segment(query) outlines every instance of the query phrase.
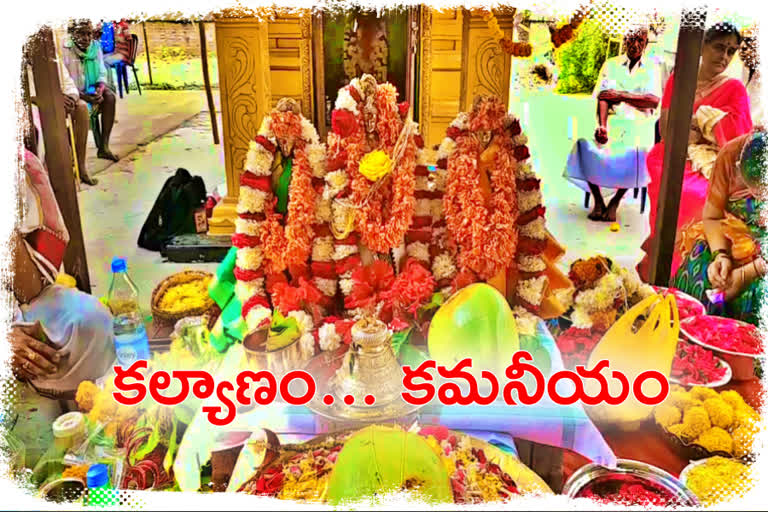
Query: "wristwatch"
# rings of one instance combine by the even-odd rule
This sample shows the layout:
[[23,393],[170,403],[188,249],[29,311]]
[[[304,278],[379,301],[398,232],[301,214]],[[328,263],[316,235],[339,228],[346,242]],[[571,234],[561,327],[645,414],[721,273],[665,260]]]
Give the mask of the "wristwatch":
[[712,254],[713,258],[713,261],[717,259],[720,255],[724,256],[730,260],[731,259],[731,255],[730,255],[728,250],[724,249],[717,249],[719,250],[715,250]]

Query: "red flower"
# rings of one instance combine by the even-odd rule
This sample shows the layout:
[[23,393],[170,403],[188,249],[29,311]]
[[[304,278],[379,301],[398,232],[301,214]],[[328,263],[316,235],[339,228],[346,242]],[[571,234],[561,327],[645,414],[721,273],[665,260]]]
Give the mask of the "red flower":
[[441,169],[447,169],[447,166],[448,162],[446,158],[442,158],[444,159],[439,159],[437,163],[437,167]]
[[352,343],[351,330],[355,322],[347,319],[348,320],[338,320],[334,322],[334,326],[337,334],[341,337],[344,343],[348,345]]
[[455,140],[461,135],[461,131],[458,127],[454,126],[449,126],[446,131],[447,138],[448,137],[452,139]]
[[410,107],[409,102],[405,101],[398,104],[398,109],[399,115],[404,119],[407,115]]
[[510,133],[511,136],[514,137],[522,133],[522,131],[520,123],[518,119],[514,119],[510,125],[508,129]]
[[537,219],[539,217],[543,217],[546,212],[546,208],[540,205],[531,209],[527,212],[522,213],[518,218],[517,223],[520,226],[522,226]]
[[265,192],[272,192],[271,181],[270,177],[264,177],[258,176],[248,171],[244,171],[240,178],[240,185],[256,189]]
[[434,277],[418,260],[412,258],[407,261],[403,270],[394,280],[390,289],[383,292],[382,296],[392,307],[396,315],[402,314],[406,311],[415,317],[419,308],[427,302],[434,292],[436,284]]
[[272,292],[272,300],[276,308],[283,314],[287,314],[292,311],[303,310],[312,311],[323,299],[322,293],[318,290],[314,284],[302,277],[298,277],[298,286],[292,286],[284,282],[280,282],[275,285]]
[[255,142],[259,144],[272,154],[276,151],[276,146],[265,137],[261,135],[255,136]]
[[233,272],[235,277],[238,281],[250,281],[264,277],[264,271],[260,270],[255,271],[242,269],[238,267],[235,267]]
[[527,146],[516,146],[513,153],[514,157],[518,162],[523,161],[529,158],[530,154],[529,150]]
[[353,286],[351,292],[345,299],[345,307],[348,309],[360,308],[373,309],[382,299],[381,294],[390,288],[394,280],[394,273],[390,264],[382,260],[378,260],[368,266],[362,266],[356,269],[352,274]]
[[347,110],[342,109],[332,111],[332,128],[333,132],[344,138],[350,136],[357,128],[357,121],[354,114]]
[[401,318],[400,317],[396,317],[390,322],[389,327],[392,332],[397,332],[402,331],[409,328],[410,324]]
[[328,172],[335,171],[345,166],[347,157],[346,152],[343,148],[331,155],[328,155],[326,163],[326,168]]
[[312,262],[311,265],[312,270],[312,274],[317,277],[327,279],[335,279],[337,275],[334,262],[321,262]]
[[280,283],[288,283],[286,276],[281,272],[278,273],[271,273],[266,276],[266,289],[271,296],[274,292],[275,286]]
[[417,147],[417,148],[422,149],[424,148],[424,142],[423,138],[421,134],[417,134],[414,138],[415,143]]
[[359,255],[351,255],[335,263],[336,267],[336,273],[340,276],[361,266],[361,259]]
[[232,245],[238,249],[245,248],[249,248],[258,247],[260,244],[260,239],[258,236],[254,236],[241,233],[237,233],[232,236]]
[[461,269],[453,279],[453,286],[454,290],[459,290],[474,283],[478,281],[477,277],[471,270],[467,269]]
[[530,191],[535,190],[540,188],[540,180],[535,178],[530,178],[523,180],[516,180],[517,188],[524,191]]
[[270,306],[267,300],[263,297],[258,295],[254,295],[243,304],[241,311],[242,316],[246,317],[251,310],[256,307],[261,306],[269,309]]

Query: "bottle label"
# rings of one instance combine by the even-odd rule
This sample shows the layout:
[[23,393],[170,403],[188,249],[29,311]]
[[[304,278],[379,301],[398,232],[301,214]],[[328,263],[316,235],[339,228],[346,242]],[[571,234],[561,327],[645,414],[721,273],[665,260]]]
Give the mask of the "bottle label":
[[132,365],[138,358],[138,353],[135,347],[131,346],[124,346],[117,348],[116,353],[118,361],[122,367],[126,368]]

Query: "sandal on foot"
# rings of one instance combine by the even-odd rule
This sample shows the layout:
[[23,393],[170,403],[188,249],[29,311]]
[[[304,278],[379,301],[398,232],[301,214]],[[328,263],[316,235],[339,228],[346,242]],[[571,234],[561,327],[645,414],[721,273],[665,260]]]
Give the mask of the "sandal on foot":
[[91,186],[94,186],[98,184],[98,180],[87,175],[81,175],[81,182]]
[[120,159],[109,150],[108,149],[106,150],[102,150],[98,151],[97,156],[99,159],[103,159],[110,160],[114,162],[118,162],[119,160]]

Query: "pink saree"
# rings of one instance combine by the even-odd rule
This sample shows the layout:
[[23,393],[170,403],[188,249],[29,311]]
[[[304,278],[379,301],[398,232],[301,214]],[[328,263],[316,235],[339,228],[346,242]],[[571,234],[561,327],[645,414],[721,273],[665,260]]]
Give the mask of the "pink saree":
[[[750,131],[752,127],[749,99],[744,85],[737,79],[728,79],[694,103],[694,113],[701,107],[707,105],[727,113],[714,128],[713,133],[720,148],[733,139]],[[677,227],[678,231],[685,225],[700,220],[705,201],[709,180],[693,168],[689,159],[685,167]],[[652,148],[647,157],[646,163],[650,177],[648,188],[648,196],[650,200],[650,222],[651,234],[642,247],[647,254],[637,268],[644,281],[648,279],[650,249],[655,236],[657,207],[659,203],[660,184],[663,167],[665,144],[661,141]],[[674,73],[668,79],[662,100],[662,109],[669,109],[674,88]],[[680,254],[674,253],[671,274],[673,277],[682,261]]]

